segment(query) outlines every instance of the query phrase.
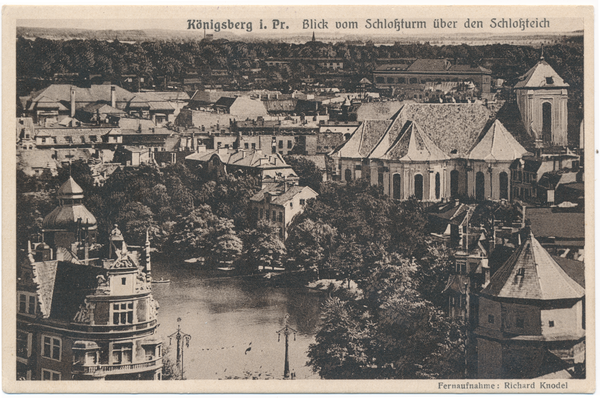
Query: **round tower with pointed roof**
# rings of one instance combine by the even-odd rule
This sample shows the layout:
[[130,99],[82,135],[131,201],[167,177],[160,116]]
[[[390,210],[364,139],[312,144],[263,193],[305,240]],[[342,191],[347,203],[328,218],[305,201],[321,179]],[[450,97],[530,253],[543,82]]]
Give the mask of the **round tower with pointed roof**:
[[514,87],[516,93],[517,103],[525,129],[531,137],[541,142],[545,145],[552,145],[567,146],[567,127],[568,113],[567,106],[568,94],[567,90],[569,86],[543,58],[543,49],[539,62],[527,72]]
[[86,242],[91,244],[96,242],[97,226],[97,221],[91,212],[83,205],[82,201],[84,197],[83,189],[76,183],[71,176],[57,191],[57,195],[60,205],[44,218],[42,226],[45,241],[51,246],[58,247],[71,248],[71,245],[76,242]]
[[526,231],[522,244],[492,277],[489,284],[479,295],[478,326],[474,332],[477,340],[478,362],[478,378],[532,378],[555,372],[568,371],[576,365],[584,362],[585,350],[584,288],[574,281],[540,244],[530,231]]

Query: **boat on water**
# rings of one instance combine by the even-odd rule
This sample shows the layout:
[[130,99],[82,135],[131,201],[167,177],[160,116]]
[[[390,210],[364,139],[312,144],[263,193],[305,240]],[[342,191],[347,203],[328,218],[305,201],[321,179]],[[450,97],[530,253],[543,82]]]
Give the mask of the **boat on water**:
[[162,279],[152,280],[152,283],[157,284],[166,284],[172,282],[168,279],[160,278]]

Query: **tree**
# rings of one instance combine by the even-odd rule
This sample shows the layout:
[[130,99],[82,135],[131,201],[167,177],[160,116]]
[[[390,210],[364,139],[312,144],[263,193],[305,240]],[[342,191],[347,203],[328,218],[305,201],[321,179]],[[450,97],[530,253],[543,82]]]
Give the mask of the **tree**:
[[169,249],[173,255],[185,257],[203,258],[207,262],[213,265],[233,262],[241,253],[243,244],[235,232],[233,220],[216,216],[208,205],[201,205],[186,216],[182,217],[173,228]]
[[347,301],[334,297],[329,299],[324,303],[322,317],[325,321],[315,336],[315,343],[310,345],[308,353],[309,360],[307,364],[323,378],[330,379],[345,379],[368,378],[367,370],[370,362],[368,351],[371,325],[362,318],[360,313]]
[[313,221],[308,219],[292,228],[287,240],[289,257],[287,265],[293,268],[305,270],[311,272],[316,279],[320,278],[322,271],[331,266],[331,256],[333,253],[335,239],[337,235],[337,230],[321,220]]
[[342,234],[339,239],[335,255],[335,268],[340,271],[343,276],[348,279],[348,288],[350,288],[350,281],[360,274],[364,264],[364,253],[365,247],[362,245],[356,242],[356,237],[352,235],[348,236],[349,235]]
[[323,179],[323,174],[314,162],[303,157],[297,156],[286,156],[284,159],[292,168],[297,174],[299,178],[299,185],[304,186],[308,186],[317,192],[319,192],[321,183]]
[[396,378],[403,379],[437,377],[464,377],[464,329],[454,321],[445,317],[441,310],[422,296],[418,289],[418,284],[412,277],[417,268],[411,261],[393,253],[372,264],[370,273],[357,282],[362,294],[330,302],[325,307],[323,324],[317,334],[316,343],[309,347],[309,365],[324,378]]
[[125,240],[130,243],[141,245],[145,242],[146,231],[149,231],[152,236],[158,235],[159,230],[154,220],[152,211],[146,206],[139,202],[130,202],[120,209],[115,221],[121,228],[123,232]]
[[242,264],[244,273],[252,273],[257,272],[259,266],[263,266],[265,270],[268,268],[281,267],[284,258],[286,254],[286,248],[278,234],[278,227],[274,224],[266,220],[259,220],[255,228],[245,230],[243,237],[244,245],[243,260]]

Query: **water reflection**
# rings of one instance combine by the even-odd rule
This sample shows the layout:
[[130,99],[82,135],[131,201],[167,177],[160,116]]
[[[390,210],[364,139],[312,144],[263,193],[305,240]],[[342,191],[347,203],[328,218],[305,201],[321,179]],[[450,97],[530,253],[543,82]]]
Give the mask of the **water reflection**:
[[[222,379],[230,377],[241,377],[249,373],[260,379],[271,378],[279,379],[283,378],[284,344],[277,341],[277,331],[283,326],[285,313],[290,314],[289,325],[299,331],[295,341],[290,340],[290,368],[297,378],[319,378],[306,366],[308,345],[314,342],[314,333],[320,319],[320,310],[324,295],[301,288],[280,288],[264,286],[263,284],[237,277],[219,277],[214,273],[200,270],[187,264],[179,265],[168,264],[159,260],[153,263],[153,278],[171,279],[171,284],[153,284],[153,294],[160,304],[158,333],[163,339],[165,346],[169,345],[168,335],[176,330],[178,317],[182,318],[181,329],[192,336],[189,348],[185,349],[184,362],[185,374],[187,379]],[[175,344],[170,351],[175,352]]]

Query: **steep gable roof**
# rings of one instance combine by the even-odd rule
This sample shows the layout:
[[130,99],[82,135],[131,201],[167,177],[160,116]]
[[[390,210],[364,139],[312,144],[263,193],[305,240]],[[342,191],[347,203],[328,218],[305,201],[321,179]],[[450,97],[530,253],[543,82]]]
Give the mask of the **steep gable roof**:
[[366,158],[376,146],[392,122],[391,120],[365,120],[355,131],[349,139],[337,149],[336,149],[332,155],[341,157],[356,158]]
[[515,85],[515,89],[538,88],[566,88],[570,86],[567,84],[545,60],[541,60],[524,75],[520,77],[520,81]]
[[522,244],[492,277],[488,286],[483,290],[482,294],[500,298],[515,299],[549,300],[578,299],[585,295],[584,289],[572,279],[565,272],[530,232]]
[[381,158],[391,160],[422,161],[431,161],[449,159],[449,157],[436,146],[427,135],[424,134],[415,122],[408,121],[403,128],[401,133],[394,143]]
[[428,136],[435,145],[447,155],[454,155],[458,157],[465,157],[473,147],[492,115],[489,109],[480,104],[456,103],[442,103],[438,104],[426,103],[406,103],[397,114],[394,123],[398,122],[403,127],[407,121],[412,121],[418,124],[419,128]]
[[511,161],[520,158],[528,152],[505,128],[500,121],[495,120],[488,130],[484,133],[483,137],[470,152],[468,158],[475,160],[504,160]]

